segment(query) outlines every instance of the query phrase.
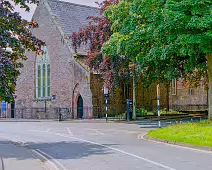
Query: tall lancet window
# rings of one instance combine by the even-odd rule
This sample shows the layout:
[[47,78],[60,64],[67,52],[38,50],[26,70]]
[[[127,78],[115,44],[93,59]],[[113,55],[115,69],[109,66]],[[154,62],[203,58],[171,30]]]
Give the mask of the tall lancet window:
[[42,46],[43,54],[38,55],[36,58],[36,98],[39,99],[46,98],[50,97],[50,64],[48,52],[46,46]]

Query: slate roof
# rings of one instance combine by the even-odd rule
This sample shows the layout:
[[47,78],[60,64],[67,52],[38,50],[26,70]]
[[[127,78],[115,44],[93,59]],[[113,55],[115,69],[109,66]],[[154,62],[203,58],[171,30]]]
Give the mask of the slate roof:
[[[77,4],[55,0],[47,0],[47,2],[51,10],[51,14],[52,16],[61,28],[64,33],[64,37],[71,36],[73,32],[78,32],[80,28],[87,26],[90,21],[88,18],[88,16],[98,16],[100,15],[99,10],[98,8],[84,5]],[[79,53],[83,52],[81,50],[80,48]]]

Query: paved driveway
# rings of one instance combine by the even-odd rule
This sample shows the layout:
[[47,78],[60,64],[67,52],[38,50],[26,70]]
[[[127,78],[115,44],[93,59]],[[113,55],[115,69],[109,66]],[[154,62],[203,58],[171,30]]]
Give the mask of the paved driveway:
[[[31,155],[18,156],[16,152],[13,155],[7,154],[7,157],[2,156],[6,161],[10,158],[17,161],[28,162],[26,166],[31,163],[35,167],[57,170],[118,170],[146,170],[150,169],[155,170],[171,169],[182,170],[212,170],[212,152],[202,151],[169,145],[167,144],[153,142],[144,140],[143,136],[148,132],[149,128],[142,128],[138,125],[134,124],[108,123],[86,123],[82,121],[77,123],[42,122],[0,122],[0,133],[1,141],[7,143],[8,138],[9,139],[21,144],[21,146],[15,146],[24,151],[18,151],[23,153],[27,150]],[[26,168],[16,166],[15,170],[25,170]],[[35,160],[41,164],[39,165],[33,161]],[[9,153],[15,150],[8,150]]]

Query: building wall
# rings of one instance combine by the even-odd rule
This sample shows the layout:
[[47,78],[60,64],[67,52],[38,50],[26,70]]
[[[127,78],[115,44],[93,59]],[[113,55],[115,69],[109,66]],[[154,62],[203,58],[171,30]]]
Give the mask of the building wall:
[[[156,110],[157,108],[157,84],[152,84],[151,86],[147,87],[141,84],[138,84],[136,93],[137,97],[136,99],[137,101],[137,108],[142,107],[144,107],[150,110]],[[160,84],[160,101],[161,109],[168,109],[169,105],[168,96],[169,98],[169,92],[164,84]]]
[[[101,77],[101,75],[95,74],[91,74],[91,86],[92,96],[93,112],[93,116],[96,117],[104,117],[106,113],[105,97],[103,93],[103,80]],[[112,90],[112,93],[110,90],[109,97],[109,102],[108,106],[109,110],[108,111],[108,115],[114,117],[114,116],[123,112],[124,112],[122,106],[122,101],[121,88],[116,88]]]
[[[36,54],[33,52],[25,52],[28,59],[24,64],[24,67],[20,70],[21,74],[18,79],[16,93],[17,96],[16,101],[16,106],[17,110],[16,117],[32,118],[52,118],[56,116],[52,114],[52,111],[48,113],[42,113],[38,115],[34,115],[39,111],[30,109],[32,108],[44,108],[45,106],[49,108],[54,108],[58,107],[63,108],[72,108],[72,117],[77,117],[77,107],[76,103],[78,99],[79,95],[81,95],[84,101],[84,105],[88,108],[91,108],[92,102],[92,95],[90,89],[90,73],[79,64],[75,60],[71,51],[60,32],[53,19],[49,14],[49,12],[46,7],[46,6],[41,3],[37,8],[33,17],[34,20],[39,23],[39,28],[33,30],[33,34],[38,38],[45,42],[48,50],[50,61],[50,86],[51,96],[56,94],[56,98],[53,102],[51,99],[47,101],[36,99],[35,96],[36,86],[35,81],[36,67],[35,69]],[[93,110],[84,110],[84,116],[87,117]],[[21,112],[21,108],[25,108],[29,109],[27,112]],[[78,85],[77,91],[73,91],[75,90],[76,85]],[[20,109],[18,113],[18,108]]]
[[182,81],[177,81],[176,84],[176,92],[174,95],[171,87],[170,96],[170,106],[173,110],[190,111],[203,111],[207,110],[207,104],[208,106],[207,97],[207,92],[204,85],[201,82],[200,85],[198,87],[190,88],[185,87]]
[[81,96],[83,100],[83,110],[84,114],[83,118],[88,118],[93,114],[92,101],[92,93],[90,87],[90,81],[91,83],[90,76],[90,72],[89,72],[82,66],[74,60],[73,61],[72,59],[70,69],[71,67],[71,74],[72,76],[70,80],[72,80],[74,87],[73,85],[72,94],[72,105],[73,117],[71,118],[78,118],[77,113],[77,104],[79,96]]
[[[119,86],[114,89],[113,90],[110,94],[109,101],[110,99],[109,108],[109,115],[112,116],[122,113],[126,112],[126,107],[127,99],[133,100],[133,95],[132,82],[131,82],[127,85],[123,83]],[[137,85],[136,90],[136,102],[137,108],[144,107],[149,110],[156,110],[157,108],[157,86],[158,85],[154,84],[147,88],[140,83],[140,84]],[[91,78],[91,88],[93,96],[93,100],[94,114],[97,118],[98,116],[103,117],[105,114],[105,104],[103,92],[103,81],[100,75],[92,75]],[[169,98],[169,88],[167,92],[167,89],[162,83],[160,87],[161,95],[161,108],[164,109],[168,109],[169,105],[168,96]]]

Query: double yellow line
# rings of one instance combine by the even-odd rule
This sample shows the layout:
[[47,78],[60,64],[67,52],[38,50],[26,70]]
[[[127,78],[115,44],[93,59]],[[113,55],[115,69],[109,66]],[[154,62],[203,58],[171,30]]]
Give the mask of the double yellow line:
[[46,153],[38,149],[32,149],[32,152],[38,156],[39,156],[39,159],[42,166],[47,170],[68,170],[65,167],[52,157]]

